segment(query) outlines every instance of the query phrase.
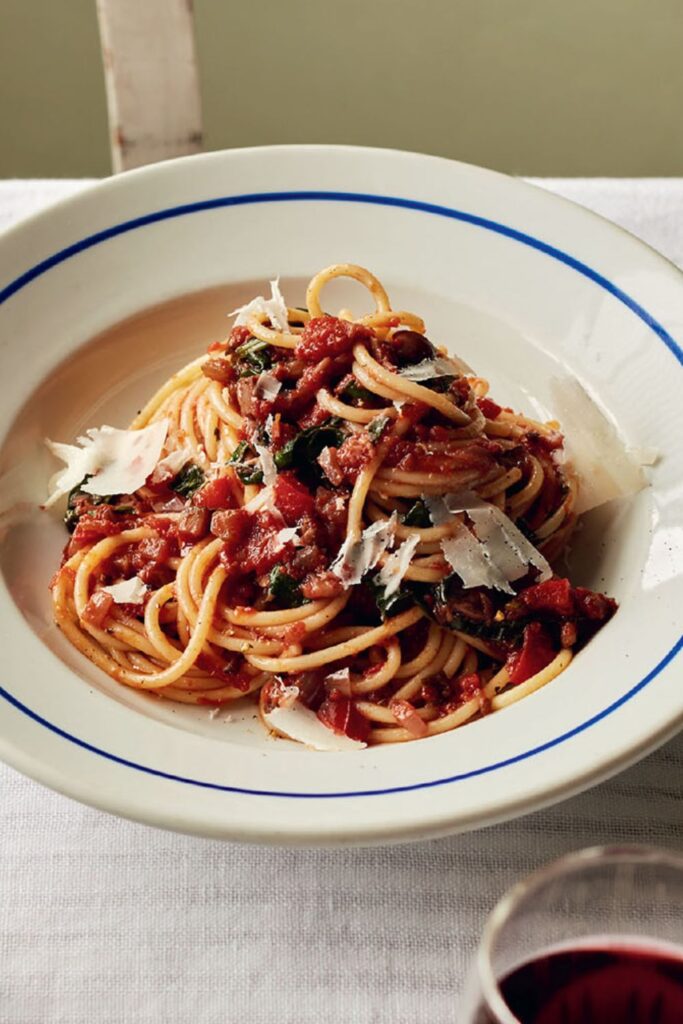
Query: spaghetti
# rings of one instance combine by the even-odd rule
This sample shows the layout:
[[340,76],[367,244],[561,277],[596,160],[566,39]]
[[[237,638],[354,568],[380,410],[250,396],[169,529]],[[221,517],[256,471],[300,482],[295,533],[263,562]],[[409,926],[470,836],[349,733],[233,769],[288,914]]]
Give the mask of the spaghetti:
[[[550,682],[616,609],[614,600],[576,586],[551,571],[574,528],[577,481],[564,455],[558,423],[538,423],[490,400],[487,383],[428,341],[421,318],[392,308],[382,284],[364,268],[343,263],[317,273],[308,286],[305,309],[286,308],[279,289],[242,307],[227,341],[216,343],[162,386],[125,432],[105,427],[81,440],[82,448],[54,445],[53,451],[67,463],[57,493],[70,489],[66,519],[72,534],[52,587],[56,623],[74,646],[118,682],[173,701],[218,707],[253,693],[266,728],[321,749],[431,737],[508,706]],[[324,314],[321,289],[336,277],[351,277],[369,289],[376,308],[368,317]]]

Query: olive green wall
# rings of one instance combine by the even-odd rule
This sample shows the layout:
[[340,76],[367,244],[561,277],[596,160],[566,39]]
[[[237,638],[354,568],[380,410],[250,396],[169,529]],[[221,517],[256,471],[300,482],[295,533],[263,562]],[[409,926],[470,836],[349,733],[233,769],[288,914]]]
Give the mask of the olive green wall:
[[[207,148],[286,142],[344,142],[427,151],[529,175],[683,175],[683,0],[228,0],[194,0]],[[109,164],[104,94],[94,0],[0,0],[0,176],[87,176],[108,173]]]

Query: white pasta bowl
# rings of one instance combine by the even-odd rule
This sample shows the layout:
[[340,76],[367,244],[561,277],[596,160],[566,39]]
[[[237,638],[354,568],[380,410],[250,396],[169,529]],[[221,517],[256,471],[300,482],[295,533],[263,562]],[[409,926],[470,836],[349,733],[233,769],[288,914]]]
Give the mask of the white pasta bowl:
[[[210,154],[146,168],[100,184],[15,227],[0,240],[0,470],[2,477],[0,551],[0,753],[8,763],[41,782],[86,803],[135,820],[207,836],[297,844],[372,843],[422,837],[468,829],[530,811],[596,783],[642,756],[676,732],[683,718],[680,621],[683,604],[683,446],[682,386],[683,280],[679,271],[632,237],[588,212],[531,186],[481,169],[425,156],[338,147],[279,147]],[[620,610],[560,677],[520,702],[449,733],[410,743],[323,754],[265,735],[252,704],[221,714],[151,698],[113,682],[70,647],[53,624],[48,587],[66,537],[59,516],[39,510],[54,466],[43,437],[70,440],[89,426],[126,424],[159,383],[227,330],[226,312],[253,296],[277,273],[293,305],[303,298],[303,282],[320,268],[340,260],[362,264],[381,277],[396,307],[423,315],[430,339],[457,353],[491,383],[491,397],[536,417],[552,418],[554,378],[570,376],[580,381],[629,445],[658,451],[647,489],[588,512],[571,548],[572,580],[617,597]],[[353,287],[330,296],[330,308],[366,301]]]

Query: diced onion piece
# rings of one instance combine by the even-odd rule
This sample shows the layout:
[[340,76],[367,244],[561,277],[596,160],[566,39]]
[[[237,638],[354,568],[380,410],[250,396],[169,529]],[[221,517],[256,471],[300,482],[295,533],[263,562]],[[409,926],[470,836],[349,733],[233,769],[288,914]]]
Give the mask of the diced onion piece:
[[140,578],[136,576],[127,580],[123,580],[108,586],[102,587],[101,590],[111,595],[117,604],[141,604],[148,592],[148,589]]
[[54,455],[66,464],[66,468],[58,473],[50,482],[52,491],[44,507],[48,507],[82,481],[86,475],[93,477],[83,485],[83,490],[88,493],[101,496],[115,494],[132,493],[142,486],[157,465],[168,429],[168,420],[160,420],[141,430],[120,430],[106,425],[88,430],[85,437],[77,438],[80,447],[46,440],[46,444]]
[[420,541],[419,533],[411,533],[397,550],[388,557],[379,574],[379,582],[385,587],[385,596],[389,597],[397,591],[410,565],[411,560],[416,548]]
[[266,401],[273,401],[277,396],[282,386],[281,382],[269,371],[263,371],[258,376],[255,387],[255,396],[259,399]]
[[366,744],[339,733],[335,732],[322,723],[315,713],[300,703],[295,703],[289,707],[275,707],[263,713],[263,719],[269,727],[279,734],[319,751],[341,751],[365,749]]
[[392,545],[397,523],[396,512],[393,512],[390,519],[376,522],[364,530],[359,540],[354,542],[348,536],[331,567],[331,571],[340,579],[346,588],[360,583],[366,572],[375,566],[386,549]]
[[266,299],[262,296],[258,296],[243,306],[234,310],[228,315],[236,317],[234,326],[247,325],[250,315],[262,315],[269,319],[272,326],[278,331],[285,332],[289,331],[288,313],[286,304],[279,288],[279,279],[270,282],[271,290],[271,299]]
[[631,495],[641,490],[648,483],[642,468],[627,447],[614,426],[581,384],[575,379],[564,377],[551,380],[554,412],[562,425],[567,454],[579,478],[579,487],[575,509],[580,514],[615,498]]

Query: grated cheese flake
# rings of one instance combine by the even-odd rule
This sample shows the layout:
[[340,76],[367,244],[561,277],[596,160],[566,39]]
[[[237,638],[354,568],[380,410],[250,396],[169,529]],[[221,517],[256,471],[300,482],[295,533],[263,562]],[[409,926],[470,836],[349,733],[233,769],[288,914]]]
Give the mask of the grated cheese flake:
[[263,473],[263,483],[265,488],[270,488],[274,483],[277,477],[277,468],[272,454],[268,448],[254,441],[254,448],[258,455],[258,459],[260,467]]
[[54,455],[66,464],[66,468],[56,474],[50,482],[51,493],[44,507],[49,507],[62,496],[67,494],[88,475],[92,478],[83,485],[84,492],[101,496],[134,492],[143,485],[158,463],[168,428],[168,420],[160,420],[141,430],[120,430],[107,425],[86,430],[86,436],[77,438],[80,447],[46,440],[47,446]]
[[277,396],[281,390],[282,384],[273,374],[268,371],[264,371],[259,374],[257,379],[254,391],[256,398],[266,401],[273,401]]
[[236,317],[234,326],[248,325],[250,317],[261,315],[269,319],[273,328],[282,332],[288,332],[289,328],[287,307],[279,287],[279,278],[270,282],[271,290],[271,299],[266,299],[262,296],[257,296],[248,303],[227,315]]
[[580,480],[575,509],[579,515],[612,499],[636,494],[648,484],[642,467],[643,460],[629,450],[613,424],[578,380],[567,377],[551,379],[553,408],[562,425],[567,455]]
[[150,477],[151,483],[156,483],[177,475],[183,468],[193,457],[192,449],[186,447],[171,452],[158,462]]
[[420,541],[419,533],[411,533],[395,552],[388,557],[379,574],[379,582],[385,587],[385,596],[389,597],[397,591],[410,565],[411,560],[416,548]]
[[362,578],[368,570],[374,568],[383,553],[393,542],[397,521],[397,516],[394,510],[390,519],[377,521],[363,531],[359,540],[353,542],[349,535],[344,542],[335,560],[330,567],[332,572],[340,579],[346,589],[361,582]]
[[553,574],[550,565],[542,554],[515,525],[504,512],[471,491],[465,490],[458,493],[446,495],[444,502],[448,510],[453,514],[465,512],[473,522],[479,543],[483,546],[486,556],[508,582],[518,579],[525,575],[530,564],[540,571],[539,581],[543,581],[551,578]]
[[451,566],[460,577],[465,588],[481,586],[515,594],[509,583],[488,556],[485,548],[465,526],[461,526],[455,535],[442,539],[441,546],[444,555]]
[[291,542],[297,547],[301,547],[302,543],[296,527],[287,527],[278,531],[275,538],[279,545],[285,546],[284,545]]
[[135,576],[127,580],[123,580],[108,586],[102,587],[101,590],[111,595],[117,604],[141,604],[148,592],[147,588],[139,577]]
[[297,702],[288,707],[284,706],[275,707],[264,713],[263,717],[267,724],[277,732],[295,741],[318,751],[338,751],[359,750],[366,747],[365,743],[335,732],[322,723],[315,713]]

